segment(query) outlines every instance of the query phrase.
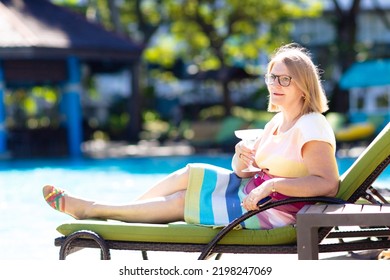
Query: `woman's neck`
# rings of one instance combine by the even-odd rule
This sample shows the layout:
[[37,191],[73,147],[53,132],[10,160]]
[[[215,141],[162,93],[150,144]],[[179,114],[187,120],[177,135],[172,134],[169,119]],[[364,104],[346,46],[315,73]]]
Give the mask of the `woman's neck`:
[[293,127],[297,121],[301,116],[301,113],[291,113],[289,114],[285,112],[282,112],[282,116],[283,116],[281,123],[279,125],[277,133],[283,133],[287,131]]

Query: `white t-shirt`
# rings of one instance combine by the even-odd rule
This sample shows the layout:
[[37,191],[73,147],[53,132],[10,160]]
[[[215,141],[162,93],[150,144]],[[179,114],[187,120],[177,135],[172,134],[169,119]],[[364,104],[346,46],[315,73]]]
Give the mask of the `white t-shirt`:
[[282,120],[282,113],[278,113],[266,125],[255,156],[255,161],[260,168],[268,168],[270,174],[279,177],[291,178],[302,177],[308,175],[308,171],[303,161],[302,154],[302,148],[305,143],[312,141],[321,141],[329,143],[335,152],[336,148],[336,142],[334,133],[330,125],[324,116],[319,113],[312,113],[301,116],[294,125],[294,126],[284,133],[275,134]]

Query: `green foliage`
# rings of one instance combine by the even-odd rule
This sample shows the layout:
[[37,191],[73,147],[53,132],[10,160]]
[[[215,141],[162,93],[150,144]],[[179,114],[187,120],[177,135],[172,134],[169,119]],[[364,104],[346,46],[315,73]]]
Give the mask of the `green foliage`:
[[[182,59],[187,62],[196,64],[200,70],[217,69],[225,65],[250,65],[257,59],[261,52],[268,53],[272,51],[283,43],[288,42],[293,20],[298,18],[319,16],[322,9],[321,1],[303,0],[290,1],[274,0],[135,0],[115,1],[118,8],[120,21],[126,33],[133,39],[147,46],[143,56],[144,60],[170,68],[178,58]],[[87,2],[86,13],[93,11],[98,14],[97,19],[108,28],[113,28],[112,13],[108,0],[95,0]],[[58,3],[75,6],[77,0],[57,0]],[[166,32],[156,33],[163,26],[167,27]]]
[[158,41],[160,43],[153,48],[149,48],[145,50],[144,54],[144,58],[151,63],[155,64],[159,64],[165,67],[170,67],[174,64],[176,57],[175,46],[175,42],[171,39],[173,38],[165,37]]
[[7,116],[7,127],[20,127],[37,128],[50,126],[58,126],[60,122],[60,116],[57,109],[59,100],[58,95],[58,91],[56,88],[41,86],[37,86],[27,89],[21,88],[7,91],[5,95],[5,103],[10,112]]
[[[288,35],[291,28],[291,20],[302,17],[311,17],[321,15],[321,1],[300,0],[287,2],[282,0],[145,0],[124,0],[117,2],[120,21],[126,33],[133,39],[147,46],[144,56],[145,61],[160,64],[165,67],[173,65],[174,61],[180,58],[196,63],[200,69],[218,68],[223,64],[232,65],[238,61],[242,64],[257,58],[260,51],[269,52],[282,43],[288,41]],[[107,0],[98,0],[88,1],[84,8],[77,0],[53,0],[57,4],[65,5],[89,15],[95,14],[94,18],[110,29],[114,28],[111,10]],[[159,34],[156,38],[156,31],[164,25],[170,28],[168,33]],[[150,41],[153,36],[156,40],[150,45]]]
[[[232,110],[232,116],[244,120],[249,123],[262,121],[265,122],[269,121],[274,114],[269,112],[255,109],[251,108],[247,108],[239,106],[234,106]],[[221,105],[216,105],[204,109],[200,112],[199,116],[201,121],[210,120],[221,120],[225,118],[225,108]]]
[[77,0],[52,0],[53,3],[61,5],[66,5],[75,6],[80,3],[79,2],[78,0]]
[[123,112],[119,114],[110,114],[108,124],[111,131],[116,132],[116,133],[121,132],[125,129],[130,119],[129,113]]
[[143,130],[140,135],[140,138],[144,140],[148,140],[159,139],[165,135],[169,133],[170,125],[168,122],[161,120],[161,118],[157,111],[149,110],[145,110],[143,113]]
[[[242,65],[249,64],[259,56],[260,52],[268,53],[284,42],[288,42],[293,20],[303,17],[311,17],[320,16],[322,9],[322,1],[302,0],[291,1],[275,0],[134,0],[116,1],[121,24],[132,39],[136,40],[147,46],[143,57],[147,61],[167,67],[171,66],[179,58],[198,65],[200,70],[216,69],[224,65],[233,65],[238,63]],[[96,17],[102,24],[111,29],[114,27],[111,10],[108,0],[94,0],[86,2],[85,13],[97,13]],[[72,6],[81,6],[77,0],[53,0],[57,4]],[[164,25],[169,27],[168,33],[156,34],[157,30]],[[151,45],[150,40],[153,36],[155,40]]]
[[[267,52],[274,49],[282,43],[288,41],[288,35],[291,29],[291,20],[295,18],[318,15],[320,10],[317,1],[300,1],[287,4],[280,0],[227,0],[223,1],[215,0],[204,1],[200,0],[184,0],[180,1],[166,1],[170,4],[165,6],[171,26],[171,36],[180,43],[181,47],[176,54],[187,61],[195,62],[201,70],[216,69],[224,65],[245,64],[256,59],[261,51]],[[149,48],[160,48],[160,43]]]

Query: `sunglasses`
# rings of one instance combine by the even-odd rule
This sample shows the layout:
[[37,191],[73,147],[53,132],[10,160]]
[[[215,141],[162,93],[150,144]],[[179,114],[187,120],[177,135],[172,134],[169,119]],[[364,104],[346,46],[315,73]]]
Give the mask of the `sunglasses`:
[[265,77],[265,83],[268,85],[273,85],[276,79],[277,78],[279,85],[283,87],[287,87],[290,85],[292,78],[292,77],[286,75],[282,75],[266,74]]

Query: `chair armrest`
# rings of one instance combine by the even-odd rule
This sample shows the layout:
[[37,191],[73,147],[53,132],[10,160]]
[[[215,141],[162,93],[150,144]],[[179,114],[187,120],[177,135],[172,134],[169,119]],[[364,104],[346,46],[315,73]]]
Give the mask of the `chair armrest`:
[[273,201],[267,204],[261,206],[256,210],[252,210],[245,213],[231,222],[227,225],[210,241],[206,247],[202,252],[198,259],[203,260],[207,258],[211,255],[212,251],[219,241],[229,232],[233,229],[239,224],[249,218],[263,211],[276,207],[283,205],[301,202],[305,202],[309,203],[311,202],[315,203],[338,204],[344,204],[347,202],[339,198],[319,196],[317,197],[293,197],[282,200],[277,201]]

